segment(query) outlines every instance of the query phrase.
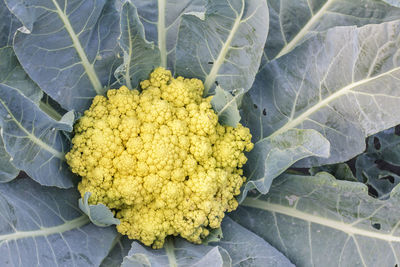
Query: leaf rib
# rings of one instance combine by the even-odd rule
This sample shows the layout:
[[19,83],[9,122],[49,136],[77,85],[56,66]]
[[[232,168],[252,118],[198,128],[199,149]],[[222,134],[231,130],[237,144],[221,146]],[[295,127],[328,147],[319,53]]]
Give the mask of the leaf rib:
[[74,30],[67,16],[61,9],[59,5],[56,0],[51,0],[56,8],[56,12],[64,24],[67,31],[70,36],[74,46],[81,60],[82,65],[93,87],[97,94],[103,94],[103,87],[96,73],[93,65],[89,61],[77,35]]
[[383,234],[354,227],[350,224],[344,223],[342,222],[324,218],[308,213],[297,210],[293,208],[286,207],[281,205],[270,203],[252,197],[248,197],[243,201],[242,205],[267,211],[281,214],[302,220],[332,228],[340,231],[352,236],[356,235],[368,237],[390,242],[400,242],[400,237],[396,236],[392,234]]
[[82,227],[90,222],[89,218],[84,215],[70,221],[65,222],[64,224],[52,227],[44,228],[39,229],[41,230],[27,231],[17,231],[14,233],[3,235],[0,236],[0,243],[9,240],[15,240],[25,238],[29,238],[41,236],[47,236],[53,234],[61,233]]

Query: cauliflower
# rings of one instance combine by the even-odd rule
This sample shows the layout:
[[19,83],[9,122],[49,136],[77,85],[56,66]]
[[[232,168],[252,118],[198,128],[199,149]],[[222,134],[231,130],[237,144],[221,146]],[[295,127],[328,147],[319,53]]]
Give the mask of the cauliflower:
[[108,90],[107,97],[96,95],[91,106],[75,125],[75,135],[72,141],[73,147],[65,157],[73,172],[83,177],[78,187],[82,196],[87,192],[91,192],[90,204],[102,203],[108,206],[120,221],[117,230],[130,238],[139,240],[146,245],[161,248],[167,235],[179,235],[192,242],[198,243],[209,234],[209,229],[219,227],[225,213],[236,209],[238,204],[235,198],[240,192],[240,188],[245,180],[241,168],[247,159],[243,151],[250,151],[253,147],[249,130],[240,124],[235,128],[220,125],[210,103],[212,97],[202,98],[204,84],[198,79],[173,78],[170,72],[162,68],[156,68],[149,79],[141,82],[142,91],[130,90],[124,86],[119,89]]

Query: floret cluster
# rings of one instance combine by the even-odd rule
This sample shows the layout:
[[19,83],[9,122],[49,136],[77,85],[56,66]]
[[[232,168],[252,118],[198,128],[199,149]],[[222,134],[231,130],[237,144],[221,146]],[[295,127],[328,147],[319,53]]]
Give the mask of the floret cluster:
[[204,83],[197,79],[173,78],[170,72],[162,68],[156,68],[149,79],[141,82],[141,92],[123,86],[119,89],[108,90],[107,96],[96,96],[91,106],[75,125],[75,135],[72,140],[73,146],[66,158],[73,172],[83,177],[78,187],[82,196],[87,192],[91,192],[90,204],[102,203],[112,209],[121,223],[117,227],[119,232],[154,248],[161,248],[167,235],[179,235],[192,242],[198,243],[209,234],[210,229],[219,227],[225,212],[235,210],[239,204],[235,198],[240,192],[240,188],[245,180],[241,167],[246,163],[245,151],[250,151],[253,147],[249,130],[238,123],[236,128],[220,125],[210,103],[212,97],[203,98]]

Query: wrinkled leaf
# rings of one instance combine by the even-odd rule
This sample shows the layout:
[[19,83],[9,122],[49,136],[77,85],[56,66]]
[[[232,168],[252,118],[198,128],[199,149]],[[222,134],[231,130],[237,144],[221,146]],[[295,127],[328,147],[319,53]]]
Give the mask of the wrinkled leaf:
[[90,199],[91,193],[89,192],[85,192],[84,197],[79,199],[79,208],[90,218],[91,222],[97,226],[102,227],[106,227],[115,224],[117,225],[121,223],[118,219],[114,218],[113,214],[109,208],[103,204],[92,205],[88,203],[89,197]]
[[19,91],[34,102],[38,104],[43,95],[42,91],[28,76],[19,63],[17,58],[15,55],[12,47],[4,47],[0,49],[0,84],[3,84],[13,88]]
[[290,53],[270,63],[259,73],[254,86],[249,92],[253,103],[261,110],[266,109],[269,116],[254,116],[251,112],[244,118],[256,141],[260,140],[265,136],[274,137],[294,128],[318,130],[331,144],[331,156],[327,159],[311,157],[303,160],[295,166],[306,167],[343,162],[363,152],[365,148],[365,137],[400,123],[400,90],[396,90],[400,84],[400,63],[397,51],[399,51],[400,21],[375,25],[370,25],[359,28],[353,27],[337,27],[307,40]]
[[376,196],[381,199],[386,199],[390,197],[390,194],[393,188],[400,183],[400,176],[393,172],[389,170],[381,169],[378,163],[376,158],[372,155],[367,154],[363,154],[357,157],[355,166],[356,170],[356,176],[359,181],[364,183],[372,187],[375,191]]
[[74,186],[75,176],[70,172],[65,161],[64,153],[69,150],[69,141],[62,131],[72,132],[71,113],[66,114],[67,119],[62,120],[58,122],[51,118],[46,114],[33,102],[27,98],[18,91],[5,85],[0,84],[0,127],[2,127],[2,134],[6,150],[11,155],[15,167],[24,171],[32,178],[43,185],[67,188]]
[[382,0],[385,2],[391,5],[396,7],[400,7],[400,1],[398,0]]
[[259,66],[268,31],[269,18],[266,0],[222,0],[208,2],[206,14],[197,13],[183,16],[179,31],[176,55],[176,73],[185,77],[195,77],[203,80],[205,87],[204,96],[214,86],[216,82],[226,90],[231,91],[242,87],[246,92],[251,87]]
[[366,186],[360,183],[337,180],[327,173],[321,173],[315,176],[283,175],[276,179],[267,195],[259,195],[248,197],[234,214],[230,215],[238,222],[260,236],[287,256],[297,266],[393,266],[400,263],[400,230],[398,226],[400,219],[400,211],[398,207],[400,199],[400,187],[396,187],[389,200],[383,201],[370,197]]
[[121,23],[121,35],[119,43],[124,53],[124,63],[116,71],[116,76],[119,81],[130,89],[136,88],[141,80],[148,78],[149,73],[156,67],[160,66],[160,51],[155,47],[154,43],[146,41],[143,24],[140,21],[136,8],[128,2],[122,6]]
[[202,244],[205,245],[209,245],[209,243],[213,242],[217,242],[221,240],[223,238],[223,234],[221,226],[220,228],[212,229],[209,234],[206,238],[202,239]]
[[349,181],[356,182],[358,181],[356,177],[354,175],[351,169],[348,164],[344,163],[340,163],[338,164],[330,165],[326,165],[318,167],[314,167],[310,168],[309,172],[311,175],[315,175],[320,172],[327,172],[333,175],[336,179]]
[[120,267],[123,261],[123,258],[127,256],[129,251],[131,248],[132,240],[128,239],[127,236],[123,236],[119,234],[115,237],[112,246],[110,253],[107,256],[102,262],[100,266],[103,267]]
[[310,156],[329,157],[330,145],[329,141],[318,132],[314,130],[292,129],[291,130],[275,136],[262,139],[256,143],[252,151],[248,155],[248,161],[244,167],[245,173],[248,180],[243,190],[240,200],[241,201],[245,198],[248,191],[255,188],[265,195],[268,191],[274,178],[282,173],[297,161]]
[[[19,171],[13,164],[10,155],[6,152],[2,138],[0,134],[0,183],[8,182],[12,180],[18,175]],[[0,133],[1,133],[2,129],[0,127]]]
[[161,60],[161,66],[169,69],[173,71],[175,68],[175,53],[177,42],[179,26],[183,14],[193,12],[204,12],[205,0],[148,0],[144,1],[140,0],[130,0],[137,8],[139,16],[144,26],[145,30],[146,39],[156,44],[159,48]]
[[[318,32],[322,32],[337,26],[349,26],[353,25],[362,26],[368,24],[375,24],[400,19],[400,9],[394,8],[381,1],[371,0],[313,0],[315,1],[303,0],[290,1],[282,0],[269,0],[270,30],[266,44],[264,54],[264,60],[267,62],[286,54],[305,40]],[[385,0],[388,2],[398,0]]]
[[214,111],[218,114],[219,123],[223,125],[227,125],[232,127],[236,127],[240,120],[241,119],[238,106],[239,106],[244,93],[243,89],[238,90],[232,93],[224,90],[218,85],[215,90],[215,94],[211,101]]
[[6,46],[12,45],[13,38],[14,34],[18,28],[22,26],[20,22],[18,20],[8,9],[4,1],[5,0],[0,0],[0,48]]
[[6,184],[0,184],[0,266],[98,266],[109,251],[116,232],[114,228],[100,228],[90,223],[89,218],[81,213],[77,207],[78,193],[75,189],[63,190],[55,188],[43,187],[28,178],[22,178]]
[[9,7],[31,33],[17,32],[14,41],[14,49],[21,64],[30,76],[44,91],[68,110],[74,109],[80,112],[87,108],[95,95],[104,93],[104,86],[108,86],[113,80],[113,74],[120,61],[117,56],[119,49],[117,42],[119,34],[119,15],[114,6],[114,1],[98,0],[69,0],[64,3],[54,0],[36,0],[27,2],[23,0],[6,0]]
[[264,240],[258,236],[242,227],[228,217],[223,220],[222,227],[223,239],[218,242],[210,242],[210,245],[196,245],[188,242],[182,239],[168,239],[163,249],[159,250],[154,250],[140,245],[136,242],[132,243],[132,248],[128,255],[124,260],[123,267],[136,266],[150,266],[154,267],[169,266],[205,266],[216,267],[231,266],[235,267],[240,266],[293,266],[288,259]]
[[155,250],[141,245],[137,242],[133,242],[132,247],[127,257],[124,258],[122,267],[145,266],[160,267],[169,266],[173,267],[180,266],[206,266],[203,264],[207,263],[207,266],[214,267],[221,267],[225,264],[230,267],[231,260],[227,251],[220,247],[200,245],[196,245],[179,238],[168,238],[165,243],[163,249]]

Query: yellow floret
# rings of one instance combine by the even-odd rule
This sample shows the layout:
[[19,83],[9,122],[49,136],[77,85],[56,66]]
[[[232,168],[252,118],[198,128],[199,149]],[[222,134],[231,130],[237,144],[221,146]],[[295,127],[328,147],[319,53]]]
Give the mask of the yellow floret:
[[142,92],[125,87],[109,90],[106,97],[96,95],[91,106],[75,125],[75,135],[72,140],[73,146],[66,158],[73,172],[83,177],[78,187],[82,196],[87,192],[91,192],[90,204],[104,204],[114,211],[121,223],[116,227],[119,232],[154,248],[161,248],[167,235],[179,235],[194,243],[198,243],[209,234],[209,229],[219,227],[225,213],[236,209],[238,205],[235,196],[240,195],[240,188],[245,180],[241,167],[245,164],[247,159],[244,152],[252,149],[250,130],[240,124],[235,128],[219,125],[217,116],[210,105],[211,97],[203,98],[204,84],[198,79],[173,78],[170,71],[157,67],[148,80],[141,82]]

